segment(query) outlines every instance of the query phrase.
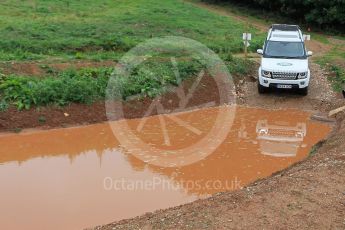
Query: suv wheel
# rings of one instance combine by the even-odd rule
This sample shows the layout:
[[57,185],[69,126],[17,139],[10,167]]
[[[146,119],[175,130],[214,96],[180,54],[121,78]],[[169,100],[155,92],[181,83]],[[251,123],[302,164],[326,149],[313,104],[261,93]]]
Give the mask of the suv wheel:
[[304,87],[306,88],[299,89],[299,93],[304,96],[307,96],[308,94],[308,87]]
[[267,87],[262,86],[258,81],[258,90],[259,94],[263,94],[267,92],[267,90],[268,92]]

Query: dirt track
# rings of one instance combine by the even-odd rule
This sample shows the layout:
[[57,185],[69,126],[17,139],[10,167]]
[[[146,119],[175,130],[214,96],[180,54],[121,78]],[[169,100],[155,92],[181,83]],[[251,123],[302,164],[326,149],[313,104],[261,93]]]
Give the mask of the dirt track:
[[306,96],[302,96],[295,92],[285,91],[272,91],[264,95],[259,95],[257,89],[257,84],[256,80],[252,77],[247,77],[245,82],[241,86],[243,92],[241,96],[243,98],[240,102],[246,105],[253,107],[261,107],[271,109],[294,108],[311,111],[317,113],[326,112],[335,107],[342,102],[339,98],[337,94],[333,92],[328,80],[320,66],[311,62],[311,67],[312,81],[311,79],[309,94]]

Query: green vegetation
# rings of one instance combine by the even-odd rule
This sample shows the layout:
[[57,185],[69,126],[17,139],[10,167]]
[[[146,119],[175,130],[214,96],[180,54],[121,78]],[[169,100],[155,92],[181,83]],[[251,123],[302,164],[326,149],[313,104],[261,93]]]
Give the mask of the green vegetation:
[[331,78],[329,79],[332,81],[334,90],[339,92],[344,89],[345,89],[345,71],[344,69],[339,67],[340,66],[332,65],[330,68],[330,69],[334,74],[335,75]]
[[334,90],[339,92],[340,91],[345,88],[345,71],[344,67],[345,63],[345,54],[344,49],[342,46],[338,45],[339,46],[334,46],[331,51],[316,59],[316,62],[326,69],[332,73],[332,75],[329,79],[332,83]]
[[203,1],[215,3],[229,3],[239,4],[248,8],[256,9],[259,14],[271,17],[277,17],[278,14],[284,17],[290,21],[293,20],[301,24],[311,25],[316,26],[320,29],[337,30],[343,34],[345,31],[345,2],[341,0],[320,1],[302,0],[297,1],[285,0],[276,1],[266,0],[203,0]]
[[345,63],[345,52],[343,47],[339,45],[338,46],[334,46],[331,50],[331,51],[325,54],[321,57],[318,57],[317,60],[318,63],[323,66],[329,63],[339,62],[340,63]]
[[331,43],[325,35],[312,32],[308,32],[308,34],[312,34],[311,35],[312,40],[315,40],[327,45],[331,44]]
[[45,116],[39,116],[38,121],[43,124],[44,122],[45,124],[46,120]]
[[[72,103],[84,103],[89,104],[99,100],[104,99],[109,78],[115,70],[112,68],[86,68],[79,70],[70,69],[42,78],[36,78],[21,76],[11,75],[0,79],[0,96],[2,99],[0,102],[0,110],[5,111],[11,103],[20,110],[25,109],[29,109],[33,106],[39,106],[54,105],[63,106]],[[139,65],[131,71],[130,78],[119,74],[115,78],[124,100],[131,96],[148,97],[154,97],[167,91],[173,86],[179,85],[181,81],[195,76],[206,66],[203,62],[196,60],[183,60],[177,61],[180,79],[177,79],[174,72],[174,67],[171,62],[153,60],[149,60]],[[251,63],[230,57],[231,59],[228,63],[229,70],[234,73],[247,73],[250,69]]]
[[196,76],[204,67],[202,63],[196,60],[177,61],[178,70],[180,79],[176,77],[174,71],[174,67],[171,62],[149,60],[137,66],[131,71],[131,75],[129,77],[117,72],[112,82],[112,86],[116,88],[116,90],[120,90],[121,96],[125,101],[128,97],[133,96],[145,97],[146,96],[152,98],[165,92],[172,86],[178,86],[180,82],[188,78]]
[[18,133],[19,133],[23,130],[20,128],[15,128],[14,127],[13,132]]
[[0,113],[2,111],[6,111],[8,109],[9,105],[5,100],[1,100],[0,103]]
[[68,70],[61,73],[56,77],[53,76],[40,79],[20,76],[16,76],[12,75],[2,79],[0,83],[1,96],[4,104],[12,103],[19,109],[29,109],[32,105],[39,106],[48,105],[50,104],[65,105],[71,102],[82,103],[91,103],[98,99],[104,97],[106,87],[108,78],[112,71],[111,69],[85,69],[80,71]]
[[[224,50],[232,52],[240,52],[242,48],[241,34],[244,30],[244,25],[228,18],[213,14],[205,10],[197,8],[190,4],[179,0],[119,0],[115,2],[111,0],[96,1],[92,0],[79,1],[75,0],[56,1],[50,0],[35,0],[31,1],[11,0],[5,0],[0,2],[0,60],[27,60],[44,59],[54,57],[65,59],[95,59],[99,60],[108,59],[118,60],[122,55],[137,44],[150,38],[170,35],[187,37],[197,40],[217,52]],[[256,49],[255,44],[259,44],[260,39],[256,36],[251,49]],[[251,29],[252,34],[259,35],[255,29]]]
[[[250,62],[232,57],[232,53],[242,52],[243,48],[242,37],[245,25],[230,19],[196,7],[181,0],[119,0],[115,2],[111,0],[93,1],[66,0],[62,1],[42,0],[23,1],[19,0],[5,0],[0,2],[0,61],[17,61],[40,60],[42,64],[36,63],[40,68],[45,70],[47,76],[37,78],[32,76],[0,75],[0,111],[6,110],[10,105],[14,105],[20,110],[38,106],[55,105],[62,106],[72,103],[84,103],[89,104],[99,100],[104,100],[108,81],[114,68],[87,68],[79,70],[72,70],[58,71],[44,63],[67,61],[79,59],[94,60],[120,60],[122,56],[135,46],[153,37],[174,36],[182,36],[196,40],[204,44],[217,53],[226,63],[231,73],[236,74],[244,74],[249,72],[252,66]],[[134,95],[153,97],[163,93],[187,78],[196,76],[206,63],[182,53],[175,53],[180,74],[180,79],[176,79],[172,62],[163,60],[170,56],[163,52],[133,69],[129,78],[118,76],[117,80],[121,88],[121,92],[124,100]],[[261,46],[265,35],[250,27],[250,32],[255,35],[250,48],[254,50]],[[39,122],[44,122],[43,117]]]
[[309,157],[314,156],[319,150],[323,145],[325,142],[325,140],[322,140],[320,141],[316,144],[312,146],[312,148],[309,153]]

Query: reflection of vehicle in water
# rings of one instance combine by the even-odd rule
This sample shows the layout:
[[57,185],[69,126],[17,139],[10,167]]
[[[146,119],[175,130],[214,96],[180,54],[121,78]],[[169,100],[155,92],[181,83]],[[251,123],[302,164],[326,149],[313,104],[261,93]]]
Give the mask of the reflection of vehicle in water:
[[307,147],[302,144],[305,136],[306,136],[306,123],[299,123],[295,126],[291,126],[279,124],[268,124],[267,120],[260,120],[257,124],[256,128],[257,136],[258,141],[259,139],[260,149],[262,154],[277,157],[292,157],[296,156],[299,147]]

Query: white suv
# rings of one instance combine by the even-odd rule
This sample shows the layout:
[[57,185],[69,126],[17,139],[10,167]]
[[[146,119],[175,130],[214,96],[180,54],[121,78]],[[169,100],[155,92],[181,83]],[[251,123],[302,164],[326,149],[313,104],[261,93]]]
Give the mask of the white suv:
[[296,25],[288,25],[274,24],[269,30],[263,49],[256,50],[258,54],[262,55],[261,64],[258,72],[259,76],[258,85],[258,89],[259,93],[265,93],[269,88],[290,89],[297,89],[303,95],[307,95],[310,78],[310,73],[308,61],[308,57],[312,56],[312,51],[307,52],[304,41],[304,37],[300,28]]

